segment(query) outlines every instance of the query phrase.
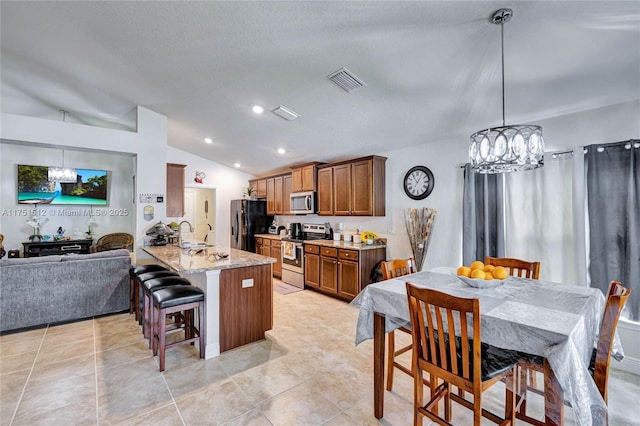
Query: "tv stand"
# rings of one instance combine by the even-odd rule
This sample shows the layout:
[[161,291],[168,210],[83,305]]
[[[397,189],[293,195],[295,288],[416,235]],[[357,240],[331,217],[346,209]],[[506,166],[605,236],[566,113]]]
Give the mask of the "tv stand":
[[90,253],[91,246],[93,242],[93,239],[80,239],[78,240],[67,240],[43,242],[24,242],[22,243],[24,250],[24,257],[35,257],[53,255],[59,255],[71,253],[82,254],[86,254]]

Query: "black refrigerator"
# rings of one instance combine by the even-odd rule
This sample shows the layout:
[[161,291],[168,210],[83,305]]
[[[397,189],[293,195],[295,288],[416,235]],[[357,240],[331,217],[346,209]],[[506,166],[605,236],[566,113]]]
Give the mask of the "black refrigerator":
[[230,247],[255,253],[255,234],[267,234],[269,226],[272,224],[274,217],[266,214],[266,200],[250,200],[243,199],[239,200],[231,200],[231,215],[231,238]]

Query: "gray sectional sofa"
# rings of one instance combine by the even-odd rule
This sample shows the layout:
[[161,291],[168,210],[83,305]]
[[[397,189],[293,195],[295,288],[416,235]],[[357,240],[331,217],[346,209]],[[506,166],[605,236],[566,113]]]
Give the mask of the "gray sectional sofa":
[[75,320],[127,310],[129,305],[129,269],[131,265],[130,252],[123,249],[87,254],[73,254],[24,258],[0,259],[0,332],[48,324]]

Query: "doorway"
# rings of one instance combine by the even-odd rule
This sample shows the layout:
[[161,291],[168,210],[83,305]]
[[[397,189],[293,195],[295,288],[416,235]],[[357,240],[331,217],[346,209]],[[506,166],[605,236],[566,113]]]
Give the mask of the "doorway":
[[205,241],[210,244],[215,244],[215,230],[216,192],[215,188],[201,187],[186,187],[184,196],[185,208],[185,214],[184,219],[193,225],[194,231],[191,235],[184,233],[184,238],[200,241]]

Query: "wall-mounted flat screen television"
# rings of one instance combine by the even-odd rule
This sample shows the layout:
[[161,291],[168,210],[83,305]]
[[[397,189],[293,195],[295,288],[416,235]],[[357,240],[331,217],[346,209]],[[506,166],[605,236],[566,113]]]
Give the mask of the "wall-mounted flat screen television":
[[75,169],[77,176],[75,182],[64,183],[56,180],[49,180],[49,167],[43,166],[18,165],[17,181],[18,185],[18,204],[78,205],[99,205],[106,206],[108,199],[108,174],[106,170]]

